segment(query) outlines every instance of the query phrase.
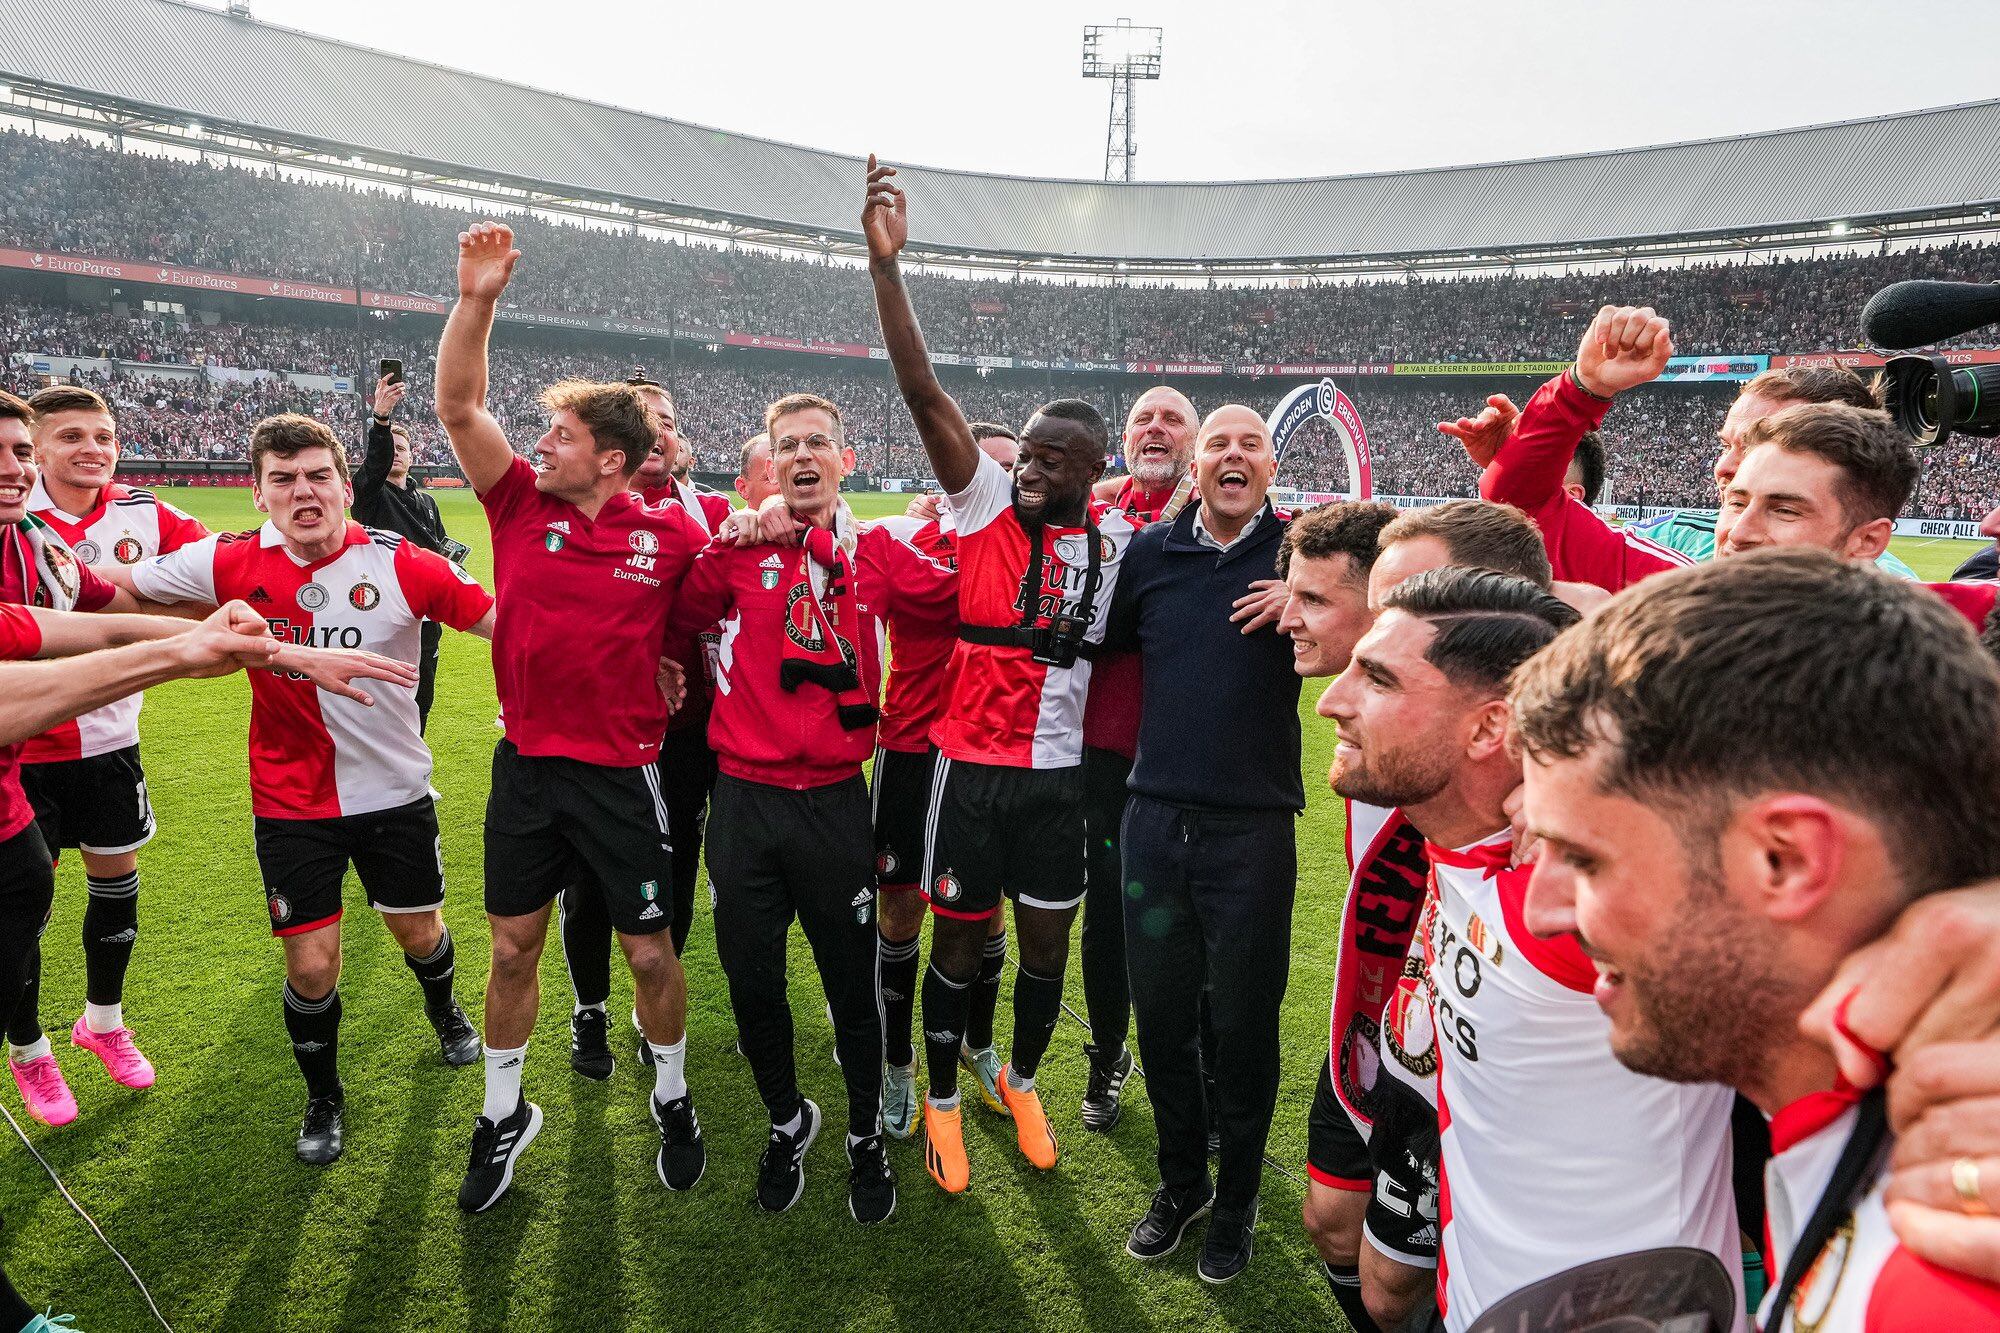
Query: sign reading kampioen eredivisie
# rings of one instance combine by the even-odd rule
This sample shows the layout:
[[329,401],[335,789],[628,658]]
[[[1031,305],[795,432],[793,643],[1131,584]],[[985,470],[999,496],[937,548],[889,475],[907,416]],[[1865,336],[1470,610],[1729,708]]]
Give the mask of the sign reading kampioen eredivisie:
[[1266,419],[1274,456],[1281,466],[1290,440],[1306,422],[1316,419],[1325,420],[1341,441],[1347,469],[1348,499],[1366,499],[1373,496],[1371,466],[1365,429],[1351,400],[1327,377],[1314,384],[1301,385],[1285,395]]

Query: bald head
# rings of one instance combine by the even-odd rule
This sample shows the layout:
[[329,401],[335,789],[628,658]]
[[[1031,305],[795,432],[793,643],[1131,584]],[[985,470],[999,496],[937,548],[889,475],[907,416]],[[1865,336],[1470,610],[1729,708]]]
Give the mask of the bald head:
[[1122,447],[1128,471],[1144,487],[1150,490],[1174,483],[1187,470],[1194,452],[1197,417],[1193,404],[1184,394],[1168,385],[1157,385],[1145,391],[1133,402],[1127,417]]
[[1202,499],[1203,523],[1213,531],[1222,526],[1231,535],[1262,509],[1277,467],[1265,418],[1248,406],[1232,404],[1217,408],[1200,426],[1195,453],[1195,475]]

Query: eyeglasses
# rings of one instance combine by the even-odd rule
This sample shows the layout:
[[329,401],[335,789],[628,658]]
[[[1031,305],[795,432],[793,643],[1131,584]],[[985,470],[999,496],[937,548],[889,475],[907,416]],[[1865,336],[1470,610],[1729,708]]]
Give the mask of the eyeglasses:
[[783,457],[794,455],[804,450],[817,452],[833,450],[837,443],[825,434],[816,433],[804,438],[784,436],[777,441],[773,451],[776,456]]

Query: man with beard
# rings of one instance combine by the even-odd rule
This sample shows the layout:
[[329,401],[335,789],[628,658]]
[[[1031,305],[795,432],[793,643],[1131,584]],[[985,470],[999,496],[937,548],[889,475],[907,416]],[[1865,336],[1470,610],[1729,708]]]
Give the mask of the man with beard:
[[1538,1279],[1595,1259],[1666,1246],[1701,1248],[1723,1262],[1737,1257],[1728,1147],[1730,1093],[1717,1087],[1685,1088],[1637,1076],[1618,1065],[1604,1045],[1604,1019],[1589,996],[1593,969],[1571,941],[1554,944],[1529,934],[1520,923],[1527,868],[1515,868],[1507,799],[1520,784],[1520,765],[1508,742],[1507,676],[1576,619],[1575,612],[1532,584],[1489,572],[1449,568],[1418,575],[1384,596],[1381,615],[1319,707],[1341,725],[1332,778],[1340,794],[1401,809],[1425,837],[1433,890],[1422,927],[1424,967],[1384,1014],[1391,1056],[1418,1080],[1434,1080],[1441,1128],[1439,1309],[1449,1330],[1462,1330],[1496,1300]]
[[[1603,1040],[1627,1068],[1674,1085],[1726,1084],[1769,1115],[1774,1156],[1767,1173],[1772,1271],[1786,1276],[1764,1306],[1764,1328],[1836,1332],[1989,1328],[2000,1324],[2000,1286],[1943,1272],[1900,1247],[1885,1200],[1889,1166],[1868,1151],[1882,1136],[1881,1107],[1842,1078],[1834,1056],[1800,1019],[1850,952],[1885,934],[1911,901],[2000,871],[2000,675],[1964,623],[1936,599],[1854,561],[1798,549],[1750,554],[1649,582],[1527,666],[1513,687],[1513,716],[1527,756],[1523,811],[1542,848],[1521,911],[1539,946],[1585,959],[1579,976],[1602,1013]],[[2000,1182],[1981,1179],[1981,1158],[1964,1155],[1938,1170],[1970,1222],[2000,1206]]]

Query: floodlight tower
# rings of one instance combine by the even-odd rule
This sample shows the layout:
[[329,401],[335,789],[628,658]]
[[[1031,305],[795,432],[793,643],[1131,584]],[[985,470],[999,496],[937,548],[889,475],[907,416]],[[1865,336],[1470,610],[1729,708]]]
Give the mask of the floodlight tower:
[[1112,85],[1103,179],[1110,181],[1132,181],[1136,154],[1133,80],[1157,80],[1160,76],[1163,29],[1156,26],[1134,26],[1129,19],[1119,18],[1115,25],[1087,25],[1084,30],[1082,73],[1084,77],[1109,79]]

